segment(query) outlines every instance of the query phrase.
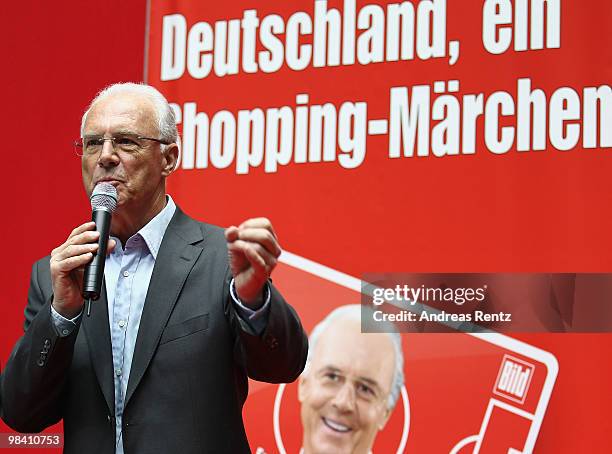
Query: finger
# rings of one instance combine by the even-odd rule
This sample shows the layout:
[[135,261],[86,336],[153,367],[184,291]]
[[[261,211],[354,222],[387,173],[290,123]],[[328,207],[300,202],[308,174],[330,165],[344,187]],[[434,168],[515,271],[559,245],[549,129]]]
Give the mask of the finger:
[[253,270],[255,275],[262,280],[266,280],[269,275],[266,263],[262,256],[256,251],[256,248],[251,245],[247,245],[245,248],[245,255],[251,266]]
[[109,239],[107,245],[107,255],[110,255],[113,251],[115,248],[117,243],[116,240],[112,239]]
[[230,263],[232,267],[233,271],[240,271],[244,269],[249,266],[249,262],[245,254],[245,247],[246,243],[239,240],[232,243],[227,244]]
[[53,268],[59,272],[64,274],[68,274],[72,271],[78,268],[83,267],[89,263],[92,259],[94,255],[90,252],[76,256],[72,256],[59,261],[56,260],[52,265]]
[[262,246],[260,244],[247,242],[240,240],[238,240],[232,244],[234,250],[238,250],[242,252],[250,264],[255,268],[261,268],[259,271],[267,278],[275,267],[277,263],[276,257],[274,256]]
[[94,230],[95,228],[95,222],[91,221],[85,222],[87,223],[82,224],[74,229],[72,231],[68,237],[68,239],[69,239],[86,231]]
[[270,231],[263,228],[245,228],[239,230],[239,239],[245,241],[256,243],[261,245],[268,251],[276,257],[280,256],[281,249],[275,236]]
[[249,247],[257,253],[263,260],[268,274],[269,274],[276,265],[278,259],[261,245],[256,243],[249,243]]
[[53,256],[63,252],[66,248],[72,245],[79,244],[90,244],[97,243],[100,233],[96,231],[86,231],[69,238],[66,242],[54,249],[51,254]]
[[258,218],[252,218],[245,221],[239,226],[239,229],[248,228],[263,228],[270,231],[274,237],[277,237],[276,233],[274,229],[270,220],[264,217]]
[[89,221],[73,229],[67,238],[66,241],[53,250],[51,254],[53,254],[62,250],[70,244],[72,244],[72,239],[77,236],[84,232],[91,231],[95,228],[95,224],[93,221]]
[[73,275],[75,272],[77,277],[75,282],[82,283],[85,268],[89,265],[89,262],[86,263],[73,269],[72,271]]
[[68,245],[78,244],[82,244],[97,243],[100,236],[100,232],[93,230],[89,231],[85,231],[71,238],[67,241]]
[[75,235],[71,235],[62,245],[58,246],[57,250],[60,250],[72,244],[79,244],[92,243],[97,241],[99,237],[100,233],[94,230],[86,230]]
[[98,243],[92,243],[90,244],[69,245],[61,251],[57,253],[52,256],[52,260],[56,262],[60,262],[69,258],[89,253],[95,253],[98,249]]
[[[99,249],[99,245],[97,241],[99,236],[98,232],[84,232],[87,233],[86,237],[78,240],[79,241],[83,240],[84,241],[92,239],[97,242],[90,242],[82,244],[71,244],[63,245],[63,248],[58,248],[52,252],[51,257],[55,260],[63,260],[69,257],[89,252],[95,253]],[[116,240],[112,239],[108,239],[106,255],[109,255],[116,248]]]
[[239,229],[235,226],[229,226],[225,231],[225,237],[227,241],[231,243],[237,239],[238,239],[238,235]]
[[243,241],[239,240],[236,241],[231,243],[227,243],[227,247],[230,252],[237,252],[245,254],[244,253],[244,248],[247,243]]
[[269,277],[271,273],[277,264],[277,257],[272,254],[261,246],[257,244],[255,247],[256,251],[264,260],[266,264],[266,269],[267,277]]

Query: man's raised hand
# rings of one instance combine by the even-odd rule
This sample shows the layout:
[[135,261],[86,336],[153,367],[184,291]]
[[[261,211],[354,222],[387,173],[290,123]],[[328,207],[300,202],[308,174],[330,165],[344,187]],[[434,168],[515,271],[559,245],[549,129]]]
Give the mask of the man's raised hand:
[[[92,259],[94,254],[98,249],[99,233],[95,231],[95,223],[90,221],[75,228],[64,243],[53,250],[51,254],[50,265],[51,277],[53,292],[53,308],[61,315],[69,319],[73,318],[81,312],[84,301],[81,294],[83,278],[83,269]],[[115,248],[115,241],[111,239],[108,245],[108,253]]]
[[239,227],[231,226],[225,230],[225,236],[228,243],[229,262],[232,274],[234,278],[236,292],[241,301],[254,308],[263,303],[262,294],[263,288],[276,264],[281,251],[274,229],[270,221],[265,218],[254,218],[243,222]]

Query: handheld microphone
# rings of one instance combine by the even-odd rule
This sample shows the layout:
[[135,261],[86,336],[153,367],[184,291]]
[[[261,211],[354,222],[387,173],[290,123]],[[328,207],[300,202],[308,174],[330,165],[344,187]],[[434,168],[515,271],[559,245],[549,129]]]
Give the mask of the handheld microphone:
[[102,283],[104,276],[104,271],[112,214],[116,208],[117,204],[117,193],[116,189],[112,184],[105,182],[100,182],[95,187],[90,197],[92,209],[92,219],[96,225],[96,231],[100,232],[98,243],[98,250],[94,255],[92,260],[86,267],[84,271],[82,295],[88,302],[87,315],[90,316],[91,300],[98,300],[100,296]]

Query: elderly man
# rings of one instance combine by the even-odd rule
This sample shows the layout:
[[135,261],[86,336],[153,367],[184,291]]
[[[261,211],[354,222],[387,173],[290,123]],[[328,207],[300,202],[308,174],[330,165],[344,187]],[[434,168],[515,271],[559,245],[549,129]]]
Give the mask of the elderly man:
[[113,214],[102,296],[93,306],[90,317],[83,315],[82,281],[84,268],[97,250],[98,235],[91,221],[78,226],[48,257],[34,263],[26,312],[25,333],[15,346],[1,381],[2,417],[9,426],[21,432],[37,432],[63,419],[66,453],[249,453],[241,412],[247,393],[247,377],[268,382],[290,382],[299,376],[306,359],[308,343],[296,314],[268,281],[281,251],[273,227],[266,218],[252,219],[224,230],[196,221],[185,215],[166,192],[166,178],[174,171],[178,157],[177,134],[174,115],[165,98],[153,87],[129,83],[110,86],[97,95],[84,115],[79,142],[84,187],[89,195],[100,181],[114,185],[118,194],[118,208]]
[[301,416],[303,428],[303,454],[366,454],[370,452],[378,431],[383,429],[395,406],[403,385],[403,356],[400,337],[391,324],[387,333],[361,333],[361,308],[358,304],[338,307],[315,327],[310,337],[310,349],[306,368],[300,379],[298,397],[301,404]]

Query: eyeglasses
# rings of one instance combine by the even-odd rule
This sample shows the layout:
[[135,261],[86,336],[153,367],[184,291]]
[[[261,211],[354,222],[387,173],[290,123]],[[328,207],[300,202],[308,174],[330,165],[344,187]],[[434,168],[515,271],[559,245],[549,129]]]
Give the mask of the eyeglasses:
[[75,152],[79,156],[92,156],[100,153],[106,141],[110,141],[114,151],[122,151],[126,153],[133,153],[141,150],[146,147],[143,141],[152,141],[166,145],[170,143],[163,140],[135,135],[117,135],[112,137],[94,136],[88,136],[80,138],[73,143]]

